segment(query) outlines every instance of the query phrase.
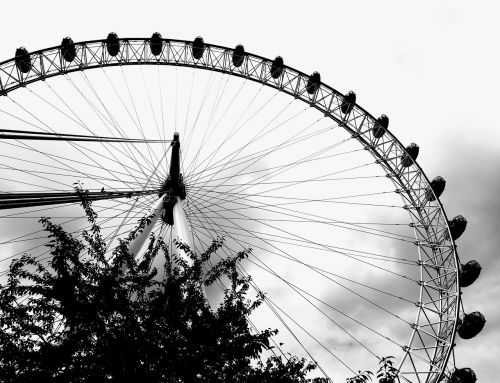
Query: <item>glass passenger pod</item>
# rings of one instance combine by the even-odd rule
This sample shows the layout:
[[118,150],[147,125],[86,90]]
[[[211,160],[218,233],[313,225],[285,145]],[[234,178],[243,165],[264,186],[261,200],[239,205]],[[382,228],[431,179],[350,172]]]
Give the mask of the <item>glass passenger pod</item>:
[[389,122],[389,118],[384,114],[382,114],[376,121],[376,125],[372,128],[373,136],[377,139],[381,138],[384,135],[388,128]]
[[342,113],[347,114],[349,114],[352,110],[356,101],[356,96],[355,92],[351,91],[348,92],[348,93],[344,95],[344,98],[341,105],[341,109]]
[[272,78],[277,79],[282,75],[284,67],[284,62],[282,56],[278,56],[273,60],[270,71],[271,75]]
[[32,66],[30,57],[29,53],[25,47],[20,47],[16,49],[15,56],[15,62],[16,66],[21,73],[28,73],[31,69]]
[[309,76],[306,87],[308,93],[312,95],[316,93],[318,89],[321,82],[321,78],[320,73],[315,71]]
[[461,265],[460,272],[460,287],[467,287],[474,283],[480,275],[482,268],[480,264],[476,260],[471,260],[465,264]]
[[235,67],[239,67],[242,65],[246,54],[244,49],[243,45],[240,44],[236,46],[233,52],[232,58],[232,62]]
[[475,383],[477,380],[475,372],[472,369],[468,368],[463,368],[459,369],[455,369],[451,375],[450,378],[449,383]]
[[204,53],[205,48],[205,44],[203,38],[199,36],[194,39],[192,46],[192,50],[193,58],[197,60],[201,59]]
[[417,159],[419,152],[419,147],[416,143],[412,143],[404,149],[407,151],[401,155],[401,166],[404,168],[411,166],[413,162]]
[[465,315],[457,321],[457,332],[459,336],[463,339],[470,339],[474,337],[480,333],[484,326],[486,322],[484,315],[477,311]]
[[61,55],[66,62],[71,62],[75,59],[76,55],[76,48],[73,41],[70,37],[64,37],[61,43]]
[[436,176],[430,183],[430,187],[427,189],[426,194],[426,199],[429,201],[434,201],[435,199],[440,197],[444,190],[446,185],[446,182],[444,178],[440,176]]
[[106,41],[106,48],[109,55],[113,57],[117,56],[120,51],[120,46],[118,38],[118,35],[114,32],[112,32],[108,34]]
[[157,56],[161,54],[163,47],[163,42],[161,34],[158,32],[156,32],[152,34],[152,35],[149,42],[151,53],[155,56]]

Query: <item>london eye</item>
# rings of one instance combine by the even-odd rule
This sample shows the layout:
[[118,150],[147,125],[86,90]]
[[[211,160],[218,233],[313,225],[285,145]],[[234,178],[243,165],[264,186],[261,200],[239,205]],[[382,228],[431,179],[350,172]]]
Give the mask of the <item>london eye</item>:
[[[455,338],[469,339],[479,334],[486,320],[480,312],[464,309],[460,290],[473,284],[482,269],[478,262],[460,260],[455,244],[467,227],[464,216],[448,217],[438,197],[446,190],[444,177],[428,177],[417,161],[420,148],[416,143],[401,144],[386,115],[373,115],[364,109],[353,91],[339,91],[321,81],[320,72],[304,73],[288,65],[282,57],[267,58],[245,51],[243,44],[230,48],[206,43],[201,37],[189,41],[163,38],[158,32],[147,38],[121,38],[112,32],[105,39],[77,42],[66,36],[59,45],[31,52],[19,47],[12,58],[0,63],[0,170],[1,279],[5,277],[9,261],[27,252],[48,260],[47,240],[37,220],[48,216],[78,237],[88,225],[73,186],[82,185],[96,210],[109,251],[146,216],[154,217],[129,250],[138,258],[150,233],[169,242],[172,252],[179,251],[173,242],[179,239],[200,252],[216,238],[224,238],[224,245],[216,254],[222,259],[250,247],[251,255],[242,265],[239,272],[252,276],[252,288],[265,296],[265,304],[250,319],[252,326],[279,328],[274,344],[279,353],[295,352],[317,363],[317,373],[335,381],[351,377],[361,370],[376,370],[381,358],[394,355],[394,382],[474,382],[474,371],[454,363]],[[220,296],[217,286],[207,291],[207,299],[214,305]]]

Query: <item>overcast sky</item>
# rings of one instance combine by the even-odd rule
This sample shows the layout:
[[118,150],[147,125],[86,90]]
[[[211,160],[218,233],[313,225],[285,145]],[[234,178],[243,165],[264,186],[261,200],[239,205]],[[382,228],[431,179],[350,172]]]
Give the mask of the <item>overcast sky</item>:
[[145,37],[158,30],[165,37],[188,39],[201,35],[206,42],[229,46],[242,43],[247,51],[267,57],[283,56],[286,64],[306,72],[319,71],[323,81],[342,92],[356,90],[359,104],[374,115],[386,114],[391,118],[390,128],[404,144],[415,142],[421,147],[419,162],[430,179],[441,174],[448,182],[442,200],[449,217],[463,214],[468,220],[468,229],[458,242],[459,255],[464,260],[476,259],[483,265],[483,272],[478,282],[463,291],[466,311],[482,311],[488,320],[485,329],[475,340],[459,341],[457,366],[469,366],[476,371],[480,382],[493,382],[497,357],[500,353],[499,309],[500,268],[498,260],[500,196],[500,127],[495,114],[499,103],[500,76],[499,25],[500,6],[496,2],[434,1],[407,2],[401,1],[258,1],[246,2],[224,1],[155,2],[143,0],[136,2],[126,1],[44,2],[26,1],[2,3],[0,56],[3,60],[11,57],[18,46],[25,45],[30,51],[59,44],[63,36],[70,36],[76,41],[100,38],[115,30],[121,37]]

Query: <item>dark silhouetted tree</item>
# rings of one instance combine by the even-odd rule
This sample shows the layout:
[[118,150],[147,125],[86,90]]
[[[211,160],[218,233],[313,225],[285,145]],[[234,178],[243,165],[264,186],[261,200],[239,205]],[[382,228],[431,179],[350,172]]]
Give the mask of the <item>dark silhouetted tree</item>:
[[[224,244],[222,239],[217,240],[202,254],[196,255],[180,244],[192,260],[192,264],[171,254],[162,239],[152,237],[141,260],[137,261],[128,254],[128,244],[138,232],[133,232],[114,249],[110,260],[105,257],[106,244],[101,235],[96,215],[82,190],[77,187],[89,224],[89,229],[83,232],[83,239],[77,239],[47,218],[41,219],[41,224],[49,236],[51,261],[45,264],[27,253],[10,264],[7,281],[0,289],[0,382],[248,382],[252,383],[327,382],[321,378],[308,379],[307,375],[316,366],[296,357],[272,356],[262,361],[262,352],[270,348],[270,339],[277,331],[269,329],[252,333],[246,318],[266,299],[262,294],[253,299],[248,298],[250,279],[237,272],[237,265],[248,256],[249,251],[243,251],[219,262],[206,273],[201,273],[209,258]],[[221,304],[214,310],[208,305],[202,289],[221,278],[229,282]],[[152,259],[159,253],[165,253],[165,279],[155,278],[157,270],[150,268]],[[139,230],[143,228],[148,219],[142,219]]]

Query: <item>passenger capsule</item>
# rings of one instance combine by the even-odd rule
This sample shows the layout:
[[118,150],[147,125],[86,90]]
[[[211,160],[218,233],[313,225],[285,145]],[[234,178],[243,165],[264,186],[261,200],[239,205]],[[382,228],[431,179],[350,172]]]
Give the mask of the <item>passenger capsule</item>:
[[272,78],[277,79],[281,76],[284,68],[284,62],[282,57],[278,55],[272,63],[270,72],[272,77]]
[[344,97],[343,101],[341,105],[341,109],[342,113],[347,114],[351,112],[356,101],[356,95],[353,91],[349,91],[348,93],[344,95]]
[[194,59],[199,60],[203,55],[205,48],[205,44],[202,37],[199,36],[194,39],[192,46],[192,52]]
[[443,177],[437,176],[430,183],[430,185],[426,192],[426,197],[428,201],[434,201],[435,199],[440,197],[443,192],[445,188],[446,182]]
[[476,336],[483,328],[486,322],[484,315],[481,313],[476,311],[465,315],[463,319],[459,320],[457,324],[457,331],[459,335],[462,339],[470,339]]
[[17,49],[16,48],[15,58],[15,62],[16,66],[20,72],[24,73],[28,73],[30,70],[32,66],[30,57],[28,52],[26,48],[25,47],[21,47]]
[[467,225],[467,221],[463,216],[459,215],[455,217],[450,221],[449,220],[449,225],[451,236],[452,239],[455,240],[459,238],[463,233],[465,230]]
[[66,62],[71,62],[75,59],[76,55],[76,48],[73,41],[70,37],[64,37],[61,43],[61,54],[63,58]]
[[117,56],[120,50],[120,46],[118,36],[116,33],[112,32],[108,34],[106,41],[106,45],[107,51],[110,56]]
[[463,368],[459,369],[455,369],[451,375],[450,378],[449,383],[475,383],[477,380],[476,375],[472,369],[468,368]]
[[418,156],[419,152],[419,148],[417,144],[413,143],[410,144],[410,145],[406,147],[406,151],[401,157],[401,164],[404,168],[408,167],[415,161]]
[[482,269],[481,265],[475,260],[472,260],[461,266],[460,273],[460,287],[467,287],[474,283],[479,276]]
[[372,130],[374,137],[378,139],[382,137],[384,135],[388,128],[389,122],[389,118],[384,114],[382,114],[376,121],[376,123]]
[[237,45],[233,52],[232,58],[232,62],[235,67],[240,67],[243,63],[245,55],[245,51],[243,45],[239,44],[240,45]]
[[152,35],[149,42],[151,53],[155,56],[157,56],[161,54],[163,46],[163,42],[161,34],[157,32],[156,32],[152,34]]
[[321,78],[320,73],[315,71],[309,76],[306,87],[307,91],[309,94],[313,94],[318,90],[321,80]]

